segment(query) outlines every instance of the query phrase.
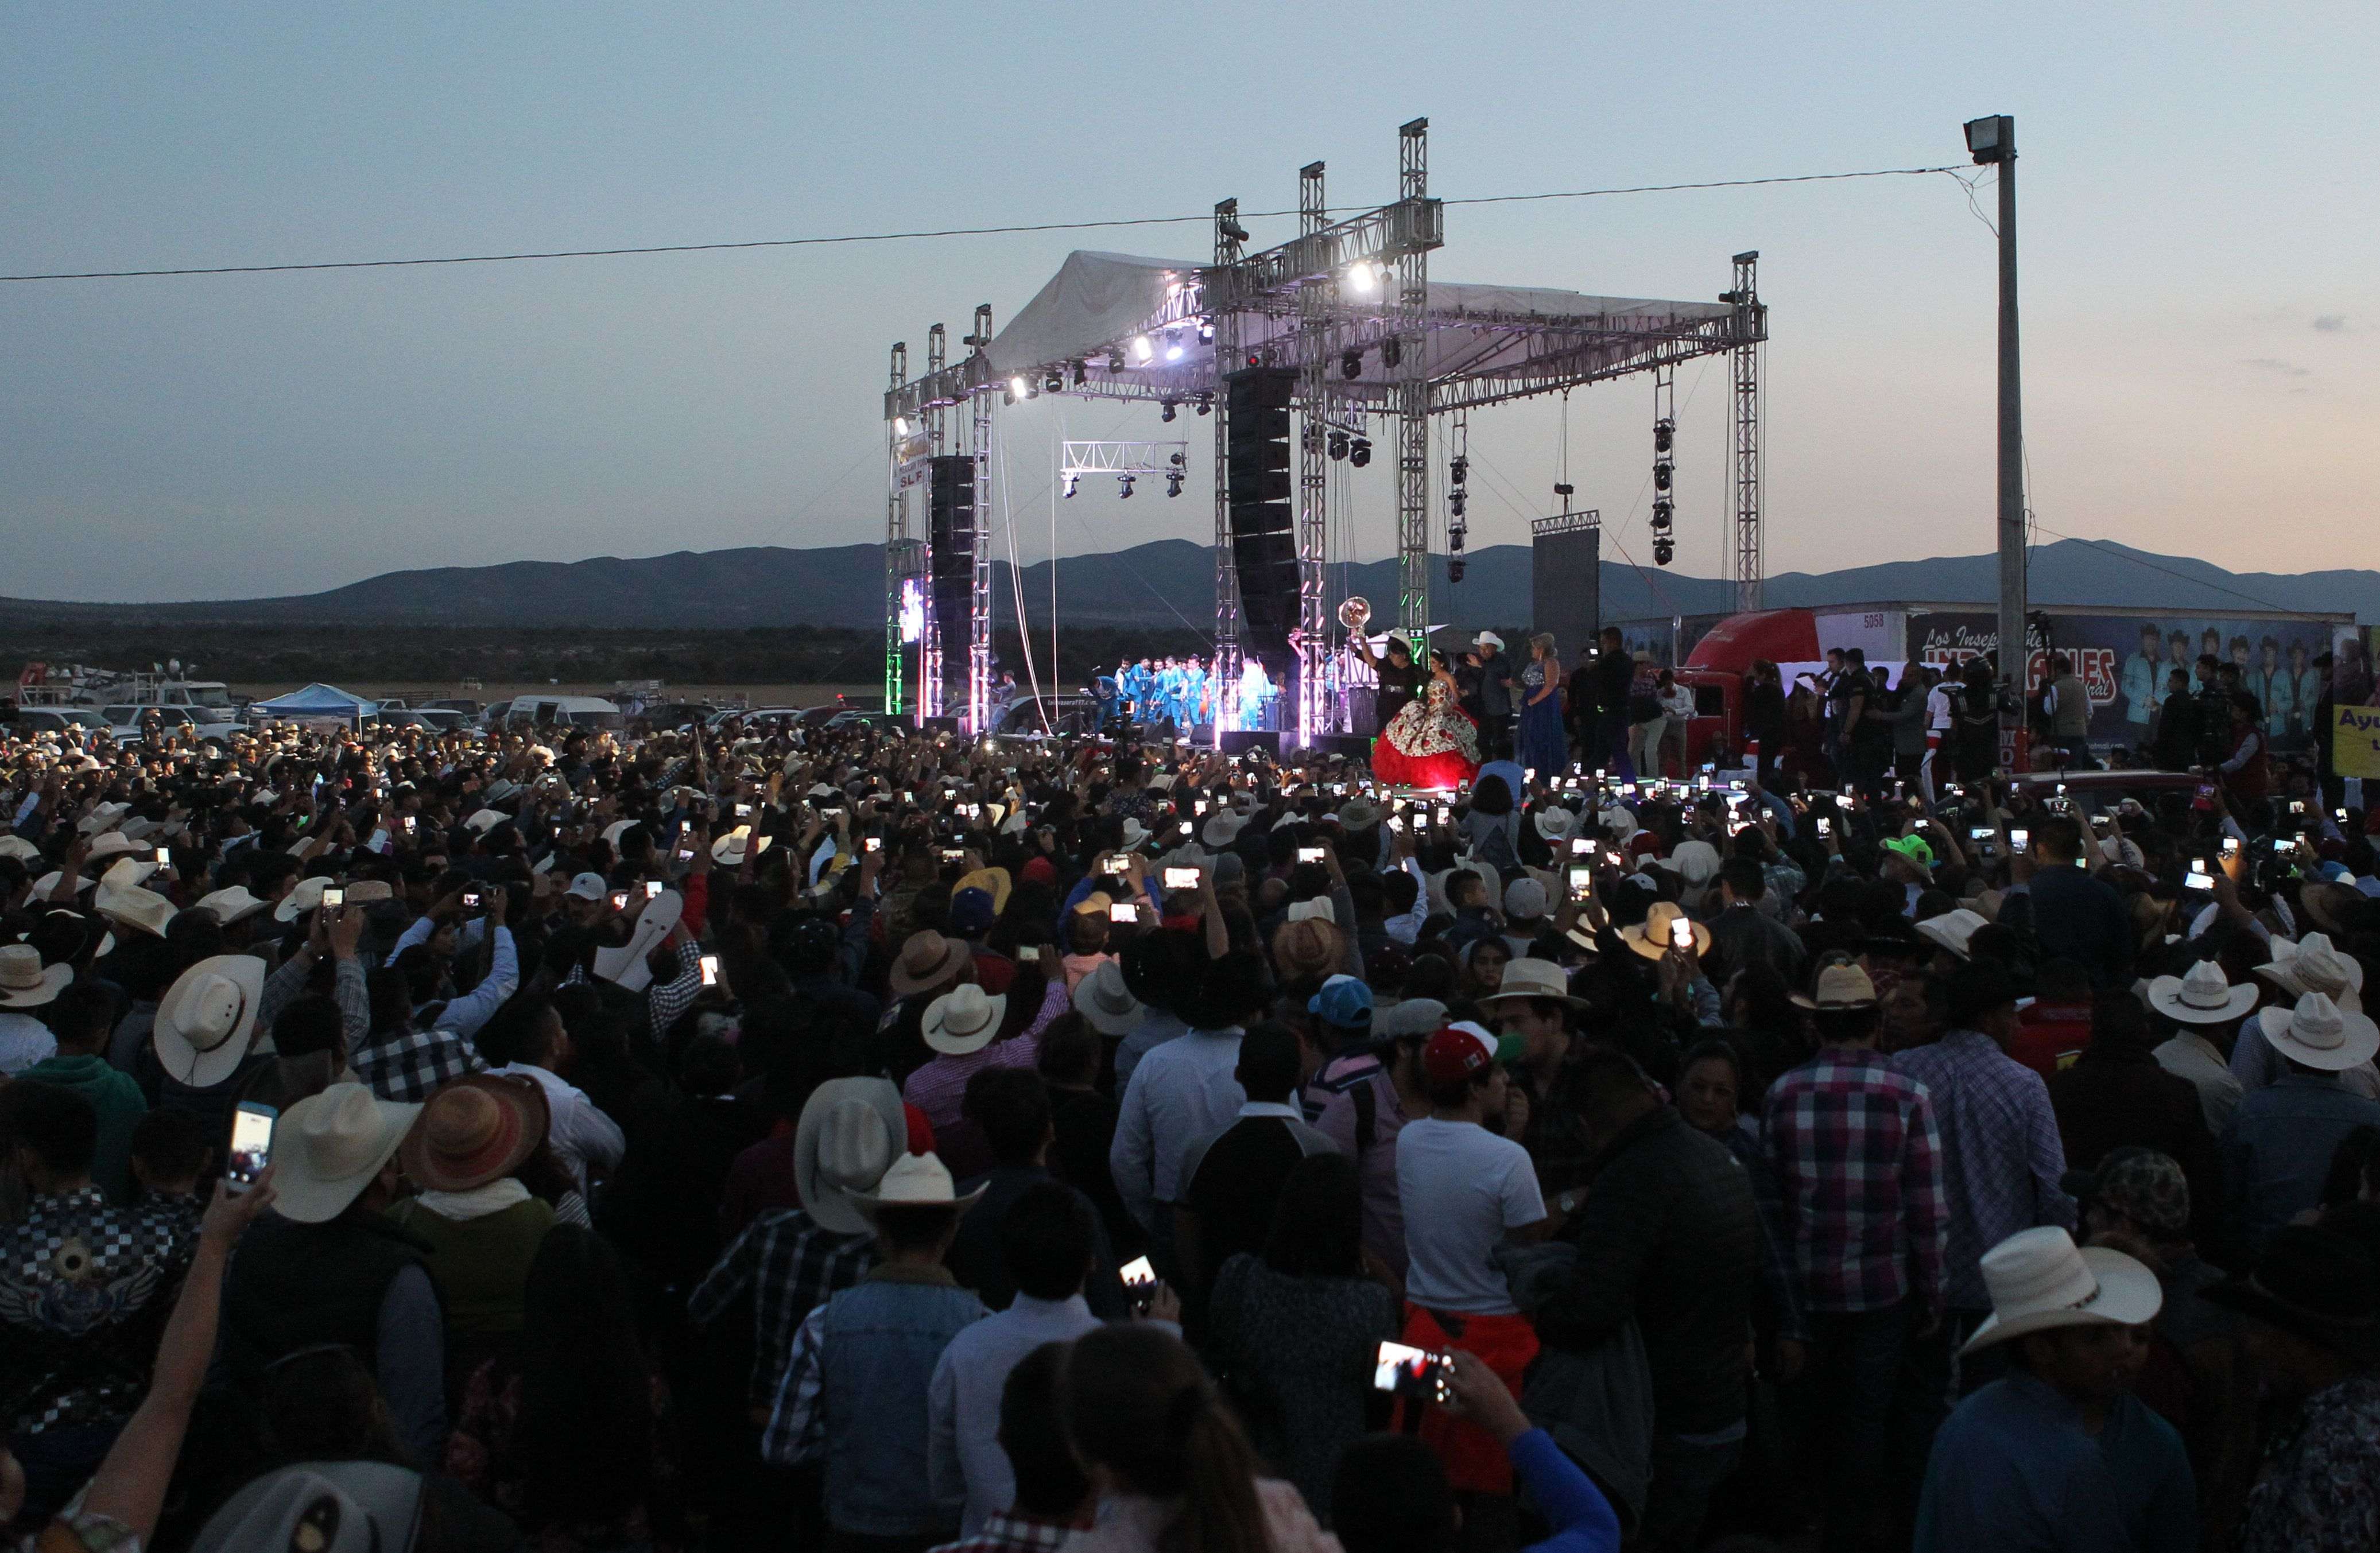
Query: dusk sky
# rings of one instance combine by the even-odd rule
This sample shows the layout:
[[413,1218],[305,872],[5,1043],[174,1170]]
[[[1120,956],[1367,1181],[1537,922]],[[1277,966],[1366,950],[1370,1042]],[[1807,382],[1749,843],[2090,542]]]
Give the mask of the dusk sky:
[[[2047,528],[2257,571],[2367,565],[2380,421],[2380,205],[2370,173],[2380,50],[2368,5],[2135,6],[956,5],[16,6],[0,22],[11,88],[0,101],[0,273],[321,261],[748,239],[1203,212],[1226,195],[1258,212],[1294,207],[1297,166],[1323,158],[1334,206],[1393,199],[1397,125],[1429,117],[1432,193],[1449,198],[1965,163],[1961,121],[2002,111],[2020,120],[2026,408],[2034,510]],[[458,267],[0,285],[0,491],[11,596],[130,601],[310,592],[394,568],[880,540],[885,352],[988,301],[1004,323],[1075,248],[1203,259],[1208,237],[1186,226]],[[1727,285],[1729,255],[1757,248],[1771,324],[1767,436],[1772,573],[1991,548],[1995,243],[1958,183],[1940,176],[1451,208],[1432,276],[1705,301]],[[1645,561],[1651,380],[1631,379],[1572,398],[1572,478],[1621,548]],[[1558,405],[1540,400],[1474,418],[1473,545],[1519,541],[1551,493]],[[1042,400],[1005,419],[1008,500],[1023,560],[1050,552],[1054,438],[1160,433],[1154,409]],[[1726,367],[1683,370],[1679,570],[1710,575],[1723,541]],[[1211,533],[1197,481],[1178,503],[1085,491],[1055,510],[1064,552]],[[1390,550],[1392,469],[1384,459],[1353,479],[1362,556]]]

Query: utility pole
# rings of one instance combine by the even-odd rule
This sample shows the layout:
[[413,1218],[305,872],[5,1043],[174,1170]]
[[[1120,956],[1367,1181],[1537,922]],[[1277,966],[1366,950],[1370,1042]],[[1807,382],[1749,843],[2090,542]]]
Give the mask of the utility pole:
[[1998,202],[1998,552],[1999,566],[1998,640],[2003,762],[2012,773],[2027,767],[2025,709],[2031,655],[2027,632],[2027,587],[2018,291],[2014,120],[2003,115],[1969,121],[1963,128],[1973,163],[1997,166]]

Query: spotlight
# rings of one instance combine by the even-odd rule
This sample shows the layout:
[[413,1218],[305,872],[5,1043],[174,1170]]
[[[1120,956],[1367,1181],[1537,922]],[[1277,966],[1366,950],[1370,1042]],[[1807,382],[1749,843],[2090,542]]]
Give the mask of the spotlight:
[[1348,350],[1342,355],[1341,369],[1344,379],[1353,380],[1358,377],[1362,370],[1362,356],[1359,350]]
[[1202,322],[1199,326],[1198,334],[1199,339],[1202,344],[1211,343],[1214,337],[1214,329],[1210,322]]
[[1198,416],[1204,417],[1211,414],[1213,406],[1213,394],[1202,392],[1197,397],[1196,408]]
[[1449,562],[1448,572],[1450,584],[1460,584],[1464,578],[1467,569],[1467,563],[1461,559],[1453,559]]
[[1667,537],[1656,540],[1654,546],[1654,556],[1657,565],[1665,567],[1670,564],[1674,555],[1674,542]]
[[1130,499],[1134,491],[1134,476],[1127,474],[1120,475],[1120,499]]
[[1131,347],[1133,359],[1136,364],[1144,364],[1150,360],[1154,353],[1154,345],[1146,334],[1134,337]]
[[1467,528],[1460,523],[1449,526],[1449,552],[1461,552],[1464,549],[1467,539]]
[[1327,447],[1329,457],[1335,461],[1347,459],[1350,453],[1350,439],[1345,432],[1333,431],[1329,434]]
[[1390,336],[1382,342],[1382,356],[1384,366],[1390,369],[1394,369],[1400,366],[1402,358],[1402,342],[1396,336]]
[[1169,362],[1180,361],[1184,354],[1184,347],[1179,344],[1172,344],[1168,346],[1165,352],[1165,359]]
[[1181,471],[1177,470],[1168,474],[1166,494],[1170,499],[1180,496],[1183,489],[1184,476]]
[[1124,368],[1123,355],[1120,350],[1111,348],[1108,354],[1107,362],[1107,370],[1111,374],[1121,372]]
[[1046,375],[1042,386],[1044,392],[1053,394],[1062,394],[1065,385],[1062,375],[1053,368]]
[[1670,529],[1672,524],[1673,512],[1672,504],[1666,500],[1657,500],[1652,506],[1651,527],[1657,531]]
[[1162,421],[1171,422],[1176,419],[1177,411],[1176,402],[1172,400],[1161,401],[1161,409],[1160,418]]
[[1012,401],[1025,399],[1031,392],[1030,387],[1023,376],[1014,376],[1010,380],[1009,390]]
[[905,417],[895,416],[893,423],[893,429],[896,437],[905,438],[909,434],[909,428]]
[[1670,489],[1672,482],[1672,466],[1667,463],[1657,463],[1653,472],[1656,490],[1666,491]]
[[1072,380],[1075,386],[1080,387],[1087,383],[1087,365],[1085,361],[1077,360],[1072,364]]
[[1665,419],[1657,422],[1655,432],[1655,444],[1657,453],[1670,452],[1673,444],[1674,430],[1672,423]]
[[1363,467],[1367,466],[1371,459],[1372,445],[1367,439],[1357,438],[1352,442],[1349,451],[1349,461],[1354,467]]
[[1176,470],[1186,468],[1186,456],[1184,452],[1177,450],[1170,455],[1169,463]]
[[1063,496],[1068,499],[1072,499],[1076,493],[1078,483],[1078,476],[1069,475],[1065,479],[1063,490]]
[[1567,497],[1575,493],[1575,486],[1568,482],[1557,482],[1554,487],[1554,493],[1559,497]]
[[1467,456],[1459,455],[1451,461],[1450,475],[1451,483],[1458,485],[1463,484],[1467,481],[1468,465]]
[[1374,290],[1377,283],[1377,275],[1369,261],[1358,261],[1348,269],[1345,274],[1351,289],[1359,294],[1369,294]]
[[1450,511],[1452,516],[1460,518],[1464,516],[1466,508],[1466,497],[1463,491],[1458,490],[1451,492],[1450,496]]

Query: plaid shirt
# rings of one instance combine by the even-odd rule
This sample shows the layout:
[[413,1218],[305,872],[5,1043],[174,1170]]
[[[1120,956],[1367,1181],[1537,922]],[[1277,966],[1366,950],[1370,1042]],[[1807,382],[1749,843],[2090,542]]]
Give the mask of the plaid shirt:
[[358,1075],[383,1100],[410,1103],[420,1102],[442,1085],[463,1074],[486,1071],[487,1065],[471,1042],[450,1029],[419,1030],[357,1049],[349,1060]]
[[874,1237],[868,1233],[839,1234],[820,1227],[803,1208],[787,1208],[763,1214],[740,1234],[689,1297],[688,1314],[696,1325],[709,1325],[748,1288],[755,1297],[755,1349],[749,1397],[754,1407],[773,1408],[791,1364],[795,1340],[802,1325],[833,1292],[856,1284],[877,1262]]
[[1946,1219],[1940,1145],[1933,1111],[1923,1085],[1893,1070],[1884,1055],[1869,1049],[1832,1047],[1778,1079],[1768,1097],[1765,1133],[1781,1192],[1805,1311],[1848,1312],[1884,1308],[1913,1294],[1929,1312],[1943,1309]]
[[1982,1254],[2020,1231],[2044,1225],[2077,1226],[2076,1208],[2059,1186],[2065,1165],[2062,1143],[2045,1082],[2038,1074],[2005,1054],[1991,1037],[1976,1030],[1953,1030],[1936,1042],[1895,1054],[1892,1068],[1925,1086],[1941,1140],[1943,1186],[1949,1207],[1947,1243],[1949,1303],[1956,1310],[1987,1310],[1993,1304],[1978,1266]]
[[1013,1511],[988,1516],[978,1535],[938,1546],[930,1553],[1054,1553],[1078,1528],[1071,1523],[1044,1520]]
[[701,950],[696,942],[681,942],[674,952],[680,973],[669,982],[652,984],[649,996],[650,1028],[656,1039],[665,1038],[671,1026],[690,1008],[702,990],[700,969]]

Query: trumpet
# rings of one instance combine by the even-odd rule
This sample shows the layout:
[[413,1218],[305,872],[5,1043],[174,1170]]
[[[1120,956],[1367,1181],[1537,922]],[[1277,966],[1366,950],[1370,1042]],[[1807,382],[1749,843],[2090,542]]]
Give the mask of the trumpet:
[[1351,596],[1342,601],[1338,612],[1338,620],[1350,632],[1360,632],[1371,615],[1371,608],[1367,600],[1361,596]]

